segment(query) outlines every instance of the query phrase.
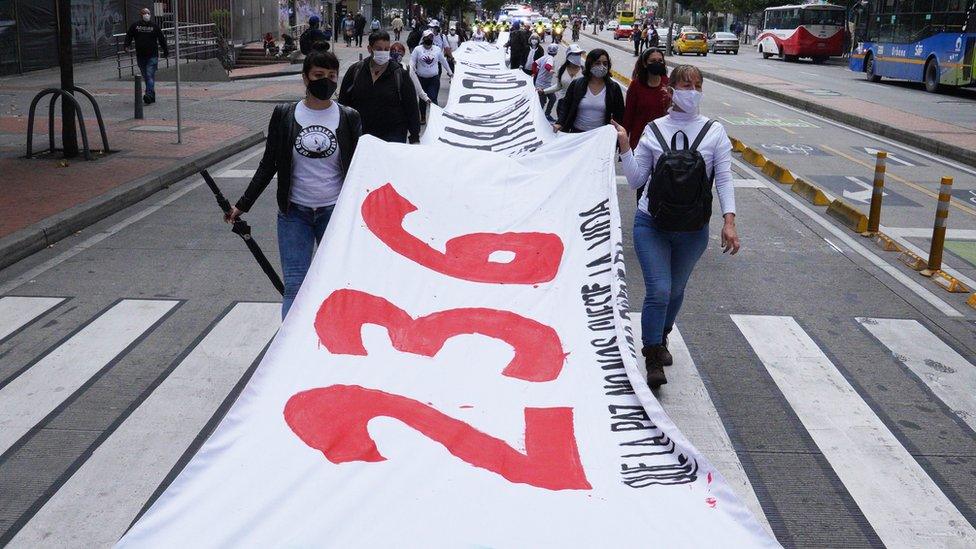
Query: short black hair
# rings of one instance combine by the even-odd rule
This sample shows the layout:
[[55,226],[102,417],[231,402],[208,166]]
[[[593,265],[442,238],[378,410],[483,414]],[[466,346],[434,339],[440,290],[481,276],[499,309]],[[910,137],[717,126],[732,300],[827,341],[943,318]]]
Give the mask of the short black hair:
[[380,41],[385,41],[390,42],[391,40],[389,33],[386,31],[378,30],[370,33],[368,37],[368,42],[369,46],[373,46],[375,42]]
[[604,78],[604,80],[609,81],[611,77],[609,69],[612,68],[612,62],[608,53],[606,50],[600,48],[596,48],[588,52],[585,61],[583,74],[586,79],[591,78],[591,68],[601,56],[606,56],[608,61],[608,70],[607,74]]
[[303,68],[303,75],[307,77],[313,67],[323,68],[329,70],[334,70],[338,71],[340,67],[338,59],[334,53],[327,51],[314,48],[304,59]]

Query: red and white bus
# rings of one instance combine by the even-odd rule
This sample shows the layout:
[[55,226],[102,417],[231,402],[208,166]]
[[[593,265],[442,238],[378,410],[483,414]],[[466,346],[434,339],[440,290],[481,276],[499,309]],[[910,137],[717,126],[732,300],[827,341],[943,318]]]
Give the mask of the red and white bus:
[[795,61],[801,57],[812,58],[815,63],[823,63],[828,57],[843,55],[846,13],[844,7],[828,4],[807,4],[766,8],[764,13],[762,29],[757,39],[757,48],[764,58],[777,56],[788,61]]

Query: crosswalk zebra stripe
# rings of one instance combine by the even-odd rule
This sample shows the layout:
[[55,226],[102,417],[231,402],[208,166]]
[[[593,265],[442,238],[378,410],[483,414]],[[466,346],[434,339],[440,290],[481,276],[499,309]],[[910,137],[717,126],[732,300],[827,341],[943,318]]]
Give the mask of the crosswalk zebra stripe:
[[972,428],[976,429],[976,367],[918,322],[910,319],[857,318],[858,322],[891,351],[896,359],[907,367],[941,399],[952,411]]
[[[665,368],[669,383],[656,395],[662,406],[682,433],[720,471],[739,497],[769,533],[773,533],[748,477],[736,453],[719,414],[712,401],[679,329],[675,327],[669,337],[669,349],[674,359],[674,365]],[[641,341],[640,313],[634,313],[635,318],[634,327],[635,341]]]
[[944,547],[954,542],[962,546],[976,546],[976,531],[859,395],[825,354],[792,317],[732,315],[733,319],[806,429],[887,548],[907,547]]
[[125,299],[113,306],[0,389],[0,454],[4,453],[43,419],[90,379],[110,363],[169,313],[180,302],[173,300],[141,300]]
[[63,301],[63,298],[45,297],[28,297],[6,296],[0,299],[0,342],[2,342],[12,334],[16,332]]
[[203,338],[177,366],[94,452],[14,538],[10,547],[66,546],[81,547],[110,546],[116,542],[160,483],[211,418],[221,403],[275,334],[280,323],[280,303],[239,303],[232,308]]

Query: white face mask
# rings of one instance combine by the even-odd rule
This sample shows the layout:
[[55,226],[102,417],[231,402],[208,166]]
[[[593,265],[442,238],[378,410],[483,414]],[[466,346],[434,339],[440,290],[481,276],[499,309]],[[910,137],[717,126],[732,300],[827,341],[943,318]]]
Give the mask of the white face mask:
[[142,17],[143,21],[148,22],[151,20],[151,16],[148,14],[143,14]]
[[696,115],[699,113],[702,96],[702,92],[695,90],[674,89],[672,96],[672,100],[674,104],[686,113]]
[[374,62],[380,65],[384,65],[388,63],[390,59],[390,51],[374,51],[372,54]]

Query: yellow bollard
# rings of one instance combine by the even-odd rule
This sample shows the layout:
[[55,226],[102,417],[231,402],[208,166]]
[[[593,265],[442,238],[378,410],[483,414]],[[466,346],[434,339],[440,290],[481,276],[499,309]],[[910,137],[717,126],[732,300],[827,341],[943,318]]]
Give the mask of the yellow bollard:
[[867,230],[863,236],[872,236],[879,231],[881,209],[883,197],[883,191],[886,168],[886,163],[887,153],[883,151],[878,151],[877,155],[873,186],[872,197],[870,205],[868,225]]
[[942,177],[935,222],[927,267],[927,268],[920,273],[924,276],[930,277],[941,269],[949,206],[951,198],[951,191],[953,179],[950,177]]

